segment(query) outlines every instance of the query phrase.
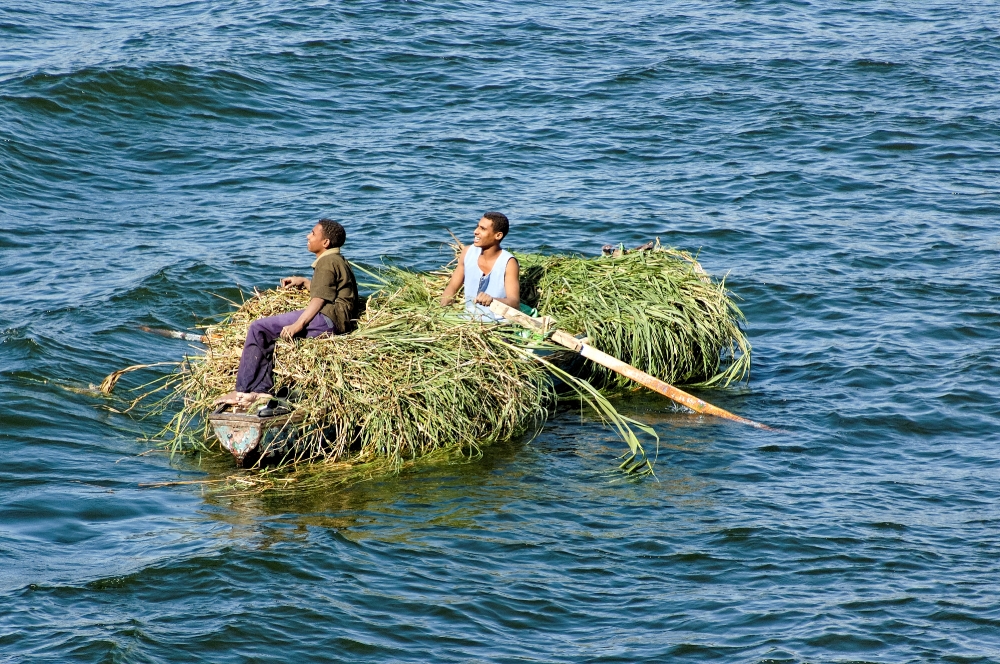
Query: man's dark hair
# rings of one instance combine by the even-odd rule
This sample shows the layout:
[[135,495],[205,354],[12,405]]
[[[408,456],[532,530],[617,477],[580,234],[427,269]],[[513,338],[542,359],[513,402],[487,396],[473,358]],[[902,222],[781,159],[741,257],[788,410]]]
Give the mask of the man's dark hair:
[[489,219],[492,223],[494,232],[502,233],[505,238],[509,232],[509,220],[505,215],[499,212],[490,211],[483,214],[483,218]]
[[340,247],[346,242],[346,234],[345,230],[341,224],[330,219],[321,219],[318,223],[322,228],[324,237],[330,242],[329,248],[335,248]]

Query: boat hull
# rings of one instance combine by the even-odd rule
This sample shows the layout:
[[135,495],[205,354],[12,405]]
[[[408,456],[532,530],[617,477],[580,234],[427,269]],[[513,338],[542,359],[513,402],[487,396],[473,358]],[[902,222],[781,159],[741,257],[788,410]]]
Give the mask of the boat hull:
[[209,421],[222,447],[232,454],[238,467],[250,466],[258,462],[263,456],[280,452],[284,447],[280,439],[290,433],[291,425],[299,419],[289,415],[262,418],[252,414],[238,413],[220,413],[209,416]]

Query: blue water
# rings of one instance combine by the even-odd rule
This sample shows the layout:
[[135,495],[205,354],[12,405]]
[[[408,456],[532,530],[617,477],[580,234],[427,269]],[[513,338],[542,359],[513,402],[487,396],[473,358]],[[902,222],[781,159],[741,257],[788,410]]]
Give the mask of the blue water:
[[[996,3],[796,2],[619,3],[405,2],[83,2],[6,2],[0,9],[0,524],[0,660],[14,662],[486,661],[491,662],[1000,662],[1000,451],[997,447],[1000,308],[1000,36]],[[476,464],[443,467],[338,491],[269,498],[219,495],[198,482],[153,489],[142,485],[217,479],[232,471],[229,460],[144,454],[160,420],[135,421],[107,410],[86,388],[123,365],[180,359],[189,346],[136,331],[139,323],[187,329],[229,308],[225,299],[309,268],[304,235],[320,215],[345,223],[349,258],[429,269],[447,260],[448,229],[465,238],[487,208],[510,215],[515,249],[597,253],[604,243],[660,241],[693,252],[740,297],[754,351],[754,372],[748,385],[700,394],[721,406],[787,430],[780,435],[679,413],[659,398],[641,395],[617,404],[624,412],[655,425],[662,441],[655,480],[614,481],[614,457],[623,449],[613,432],[572,411],[558,413],[537,439],[492,449]],[[130,388],[168,368],[123,378]]]

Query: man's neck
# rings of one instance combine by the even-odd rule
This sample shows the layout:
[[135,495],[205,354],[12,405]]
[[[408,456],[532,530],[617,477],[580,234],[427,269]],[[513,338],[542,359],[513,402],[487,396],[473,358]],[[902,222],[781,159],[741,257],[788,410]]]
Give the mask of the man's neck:
[[488,257],[498,255],[502,250],[501,245],[497,244],[481,250],[482,255]]

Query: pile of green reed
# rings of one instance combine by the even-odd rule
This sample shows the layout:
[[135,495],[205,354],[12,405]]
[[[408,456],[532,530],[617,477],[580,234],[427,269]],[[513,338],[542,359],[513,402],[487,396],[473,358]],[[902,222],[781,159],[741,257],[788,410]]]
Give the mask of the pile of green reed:
[[[422,459],[471,458],[485,446],[535,432],[561,397],[588,404],[600,418],[612,423],[629,446],[621,466],[626,472],[645,472],[652,469],[634,430],[653,431],[619,414],[594,384],[615,387],[596,369],[589,376],[594,383],[570,375],[531,350],[555,348],[515,327],[483,324],[464,317],[460,303],[445,309],[438,304],[449,270],[422,274],[391,268],[368,274],[379,282],[351,335],[277,342],[275,353],[275,386],[290,388],[289,405],[294,409],[297,444],[283,462],[282,469],[306,462],[311,478],[318,462],[347,476],[388,474]],[[710,281],[690,254],[657,248],[653,251],[598,258],[520,254],[523,300],[555,318],[560,329],[589,335],[592,344],[664,380],[722,386],[747,374],[750,347],[739,328],[740,315],[721,284]],[[161,409],[181,404],[161,437],[172,452],[218,447],[207,421],[216,397],[232,389],[247,328],[254,319],[305,307],[309,295],[296,291],[268,291],[257,294],[208,331],[205,355],[191,357],[160,387],[169,394],[157,403]],[[571,388],[557,393],[556,382]]]
[[[330,464],[350,464],[392,473],[408,462],[432,455],[450,458],[476,456],[483,447],[499,441],[515,439],[538,429],[558,399],[553,378],[562,372],[526,351],[530,342],[514,328],[486,325],[428,302],[439,278],[390,269],[380,276],[382,289],[371,298],[355,332],[349,335],[278,342],[275,351],[275,387],[293,389],[289,403],[297,418],[296,444],[284,463],[322,460]],[[254,296],[207,335],[205,356],[191,358],[165,387],[183,404],[163,433],[172,452],[210,447],[215,444],[207,420],[218,395],[232,389],[247,328],[257,318],[306,306],[308,294],[292,291],[267,291]],[[630,447],[625,468],[634,471],[651,467],[628,419],[619,416],[597,390],[567,375],[575,395],[617,426]]]
[[[744,319],[722,282],[711,281],[691,254],[661,247],[658,242],[652,250],[629,253],[618,257],[583,258],[572,256],[516,255],[521,265],[522,300],[544,315],[552,315],[561,329],[589,337],[591,345],[666,382],[704,387],[725,386],[749,376],[751,347],[740,327]],[[628,387],[627,379],[591,363],[586,372],[598,385]]]

